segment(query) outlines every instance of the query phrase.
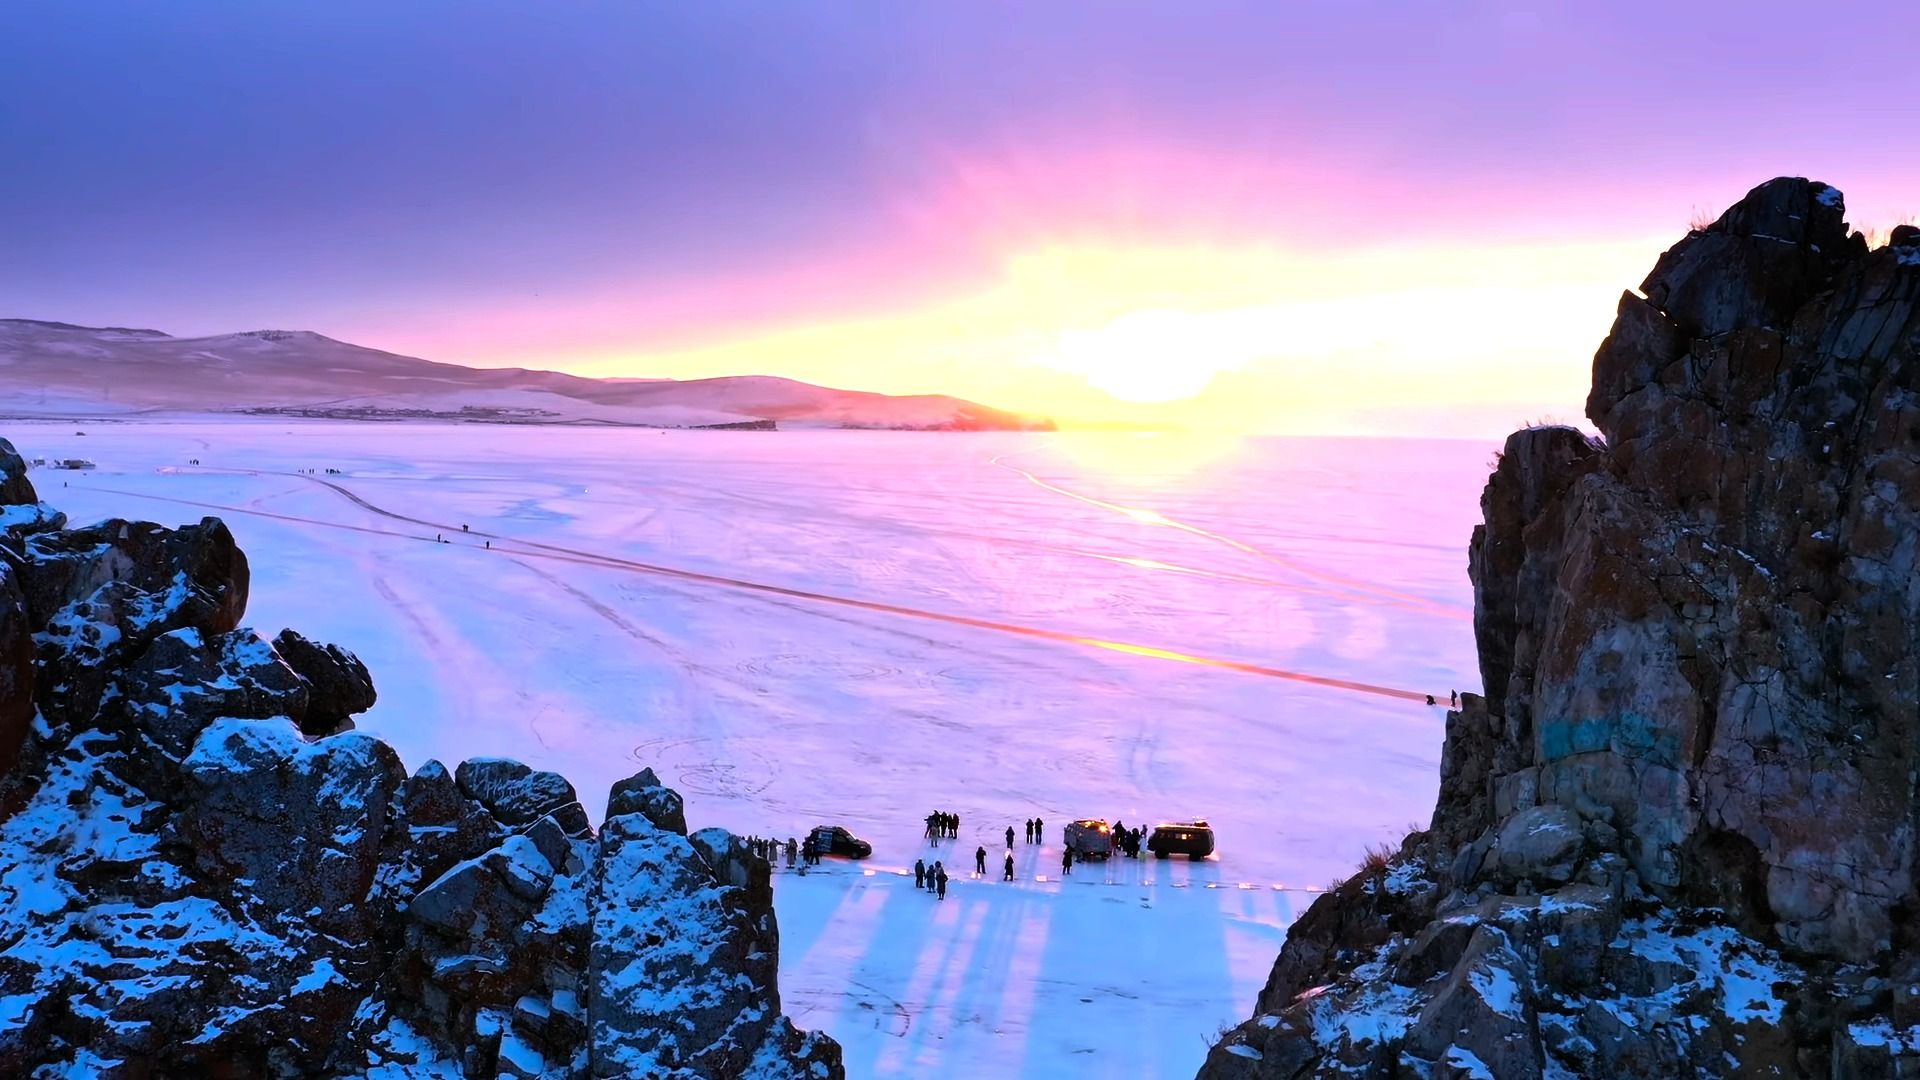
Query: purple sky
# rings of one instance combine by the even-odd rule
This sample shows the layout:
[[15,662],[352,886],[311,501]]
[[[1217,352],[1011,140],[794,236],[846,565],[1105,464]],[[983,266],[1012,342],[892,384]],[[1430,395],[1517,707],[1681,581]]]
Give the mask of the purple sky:
[[1329,251],[1677,238],[1692,207],[1718,209],[1775,173],[1811,174],[1844,188],[1856,224],[1920,210],[1920,67],[1899,56],[1920,34],[1920,4],[1070,4],[362,4],[9,4],[0,18],[0,315],[153,326],[181,334],[289,326],[446,360],[592,368],[824,322],[914,310],[1000,282],[1009,254],[1057,244],[1281,249],[1303,258]]

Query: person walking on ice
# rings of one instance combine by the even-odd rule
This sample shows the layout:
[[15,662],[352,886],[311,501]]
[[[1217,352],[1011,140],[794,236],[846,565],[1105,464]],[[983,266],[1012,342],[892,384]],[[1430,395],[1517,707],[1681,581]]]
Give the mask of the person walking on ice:
[[1010,824],[1006,830],[1006,845],[1009,850],[1014,846],[1014,833]]
[[976,870],[980,877],[984,879],[985,871],[986,853],[983,845],[976,849]]
[[1070,874],[1073,861],[1073,851],[1071,847],[1064,847],[1062,857],[1063,875]]
[[1015,880],[1014,858],[1010,851],[1005,857],[1002,881],[1011,882]]
[[936,881],[938,898],[943,901],[945,897],[947,885],[948,876],[942,867],[936,862]]
[[916,883],[916,889],[924,889],[926,885],[927,869],[923,859],[917,859],[915,864],[914,871]]

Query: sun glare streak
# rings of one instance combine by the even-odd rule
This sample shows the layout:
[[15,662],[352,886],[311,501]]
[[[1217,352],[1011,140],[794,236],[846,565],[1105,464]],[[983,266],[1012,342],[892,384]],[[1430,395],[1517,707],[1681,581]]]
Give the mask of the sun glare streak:
[[1170,528],[1230,547],[1308,577],[1334,585],[1357,598],[1395,601],[1450,618],[1462,619],[1472,617],[1458,608],[1415,594],[1401,592],[1362,580],[1315,568],[1228,536],[1166,516],[1149,508],[1126,506],[1082,494],[1045,480],[1030,471],[1009,463],[1004,459],[1037,450],[1037,445],[1025,449],[1005,452],[990,458],[990,464],[1016,473],[1032,484],[1053,493],[1112,512],[1150,526]]

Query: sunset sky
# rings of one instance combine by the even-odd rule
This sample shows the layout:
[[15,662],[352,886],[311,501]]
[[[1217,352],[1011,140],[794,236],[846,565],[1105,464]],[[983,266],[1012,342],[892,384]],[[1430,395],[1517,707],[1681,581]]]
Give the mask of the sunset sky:
[[1578,417],[1592,355],[1620,289],[1634,285],[1698,209],[1714,213],[1773,174],[1811,175],[1842,187],[1855,225],[1888,225],[1920,209],[1920,66],[1895,55],[1920,36],[1920,4],[918,3],[361,4],[12,4],[0,9],[0,315],[159,328],[179,335],[290,327],[447,362],[680,378],[753,372],[892,393],[942,392],[1076,422],[1149,421],[1273,431],[1489,434],[1537,416]]

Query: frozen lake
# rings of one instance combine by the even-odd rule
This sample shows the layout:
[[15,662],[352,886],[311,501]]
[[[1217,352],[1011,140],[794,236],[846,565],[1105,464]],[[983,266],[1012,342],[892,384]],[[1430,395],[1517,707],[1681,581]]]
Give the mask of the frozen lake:
[[[1443,716],[1423,695],[1478,689],[1465,552],[1494,443],[1069,434],[756,433],[263,422],[14,423],[1,430],[29,457],[89,457],[97,471],[34,473],[43,497],[80,522],[115,515],[173,523],[221,515],[253,561],[249,623],[269,636],[284,625],[355,650],[373,669],[381,701],[362,723],[397,746],[407,764],[505,754],[570,776],[596,818],[611,782],[649,764],[687,796],[690,822],[785,838],[823,821],[843,824],[875,843],[874,859],[776,879],[786,1007],[800,1025],[824,1028],[845,1044],[850,1076],[1190,1076],[1220,1024],[1246,1015],[1292,918],[1374,844],[1425,821],[1434,800]],[[1081,815],[1140,822],[1205,815],[1221,839],[1214,859],[1079,867],[1061,883],[1058,827]],[[927,851],[921,818],[936,807],[961,815],[961,836],[938,851],[956,880],[942,903],[897,874]],[[1045,844],[1016,843],[1019,883],[968,881],[977,844],[997,879],[1006,826],[1045,819]]]

